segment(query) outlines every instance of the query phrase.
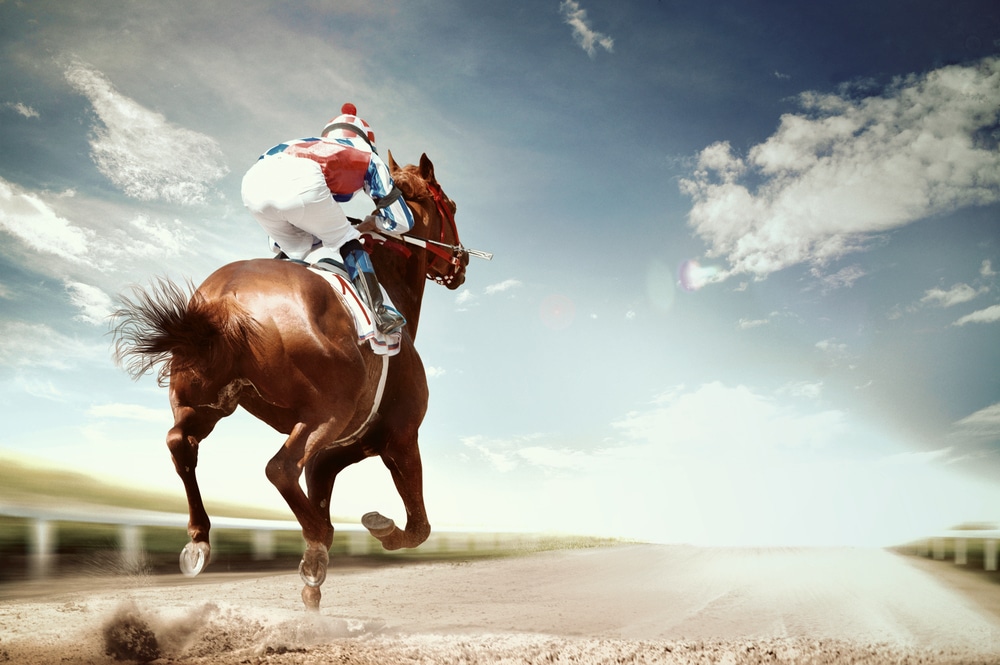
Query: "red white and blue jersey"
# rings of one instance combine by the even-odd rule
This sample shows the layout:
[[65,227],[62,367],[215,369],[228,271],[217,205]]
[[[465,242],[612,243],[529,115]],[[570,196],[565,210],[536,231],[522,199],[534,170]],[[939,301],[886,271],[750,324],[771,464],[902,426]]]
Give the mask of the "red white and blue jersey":
[[[313,137],[289,140],[276,145],[261,155],[260,160],[280,153],[317,162],[320,166],[327,185],[336,201],[342,203],[351,200],[356,193],[362,190],[376,202],[390,194],[395,185],[388,168],[378,155],[370,150],[361,138],[319,138]],[[388,233],[405,233],[413,227],[413,215],[401,196],[389,205],[377,211],[376,215],[383,218],[381,225]]]

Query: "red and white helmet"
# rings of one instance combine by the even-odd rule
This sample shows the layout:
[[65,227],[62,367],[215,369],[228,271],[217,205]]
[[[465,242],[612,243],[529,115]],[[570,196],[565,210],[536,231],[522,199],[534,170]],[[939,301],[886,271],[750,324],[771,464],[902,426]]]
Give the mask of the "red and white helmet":
[[321,136],[325,137],[330,136],[334,138],[353,138],[360,137],[368,143],[373,152],[377,152],[375,142],[375,134],[367,122],[357,116],[357,109],[353,103],[345,103],[341,109],[341,115],[330,120],[323,129]]

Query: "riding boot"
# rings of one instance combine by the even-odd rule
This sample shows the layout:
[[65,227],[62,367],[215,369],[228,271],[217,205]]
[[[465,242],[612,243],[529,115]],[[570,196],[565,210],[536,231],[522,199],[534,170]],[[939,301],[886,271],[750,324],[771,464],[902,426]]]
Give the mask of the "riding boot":
[[357,276],[353,282],[362,298],[372,311],[374,315],[376,327],[384,334],[391,334],[398,333],[406,323],[405,318],[393,308],[387,307],[384,303],[380,286],[374,271],[367,271],[359,270]]
[[377,329],[384,334],[391,334],[399,332],[406,323],[405,318],[394,309],[385,305],[380,287],[370,258],[357,241],[353,240],[345,244],[340,251],[352,282],[365,303],[373,313]]

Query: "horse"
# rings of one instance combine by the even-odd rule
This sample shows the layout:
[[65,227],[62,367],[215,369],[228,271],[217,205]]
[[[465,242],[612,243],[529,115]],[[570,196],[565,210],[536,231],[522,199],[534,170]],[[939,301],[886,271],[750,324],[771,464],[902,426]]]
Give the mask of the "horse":
[[[159,385],[167,388],[174,421],[165,439],[188,499],[190,540],[180,554],[180,570],[189,577],[200,573],[210,560],[210,524],[196,476],[199,446],[220,420],[241,407],[288,438],[266,465],[266,475],[287,503],[301,527],[306,546],[299,568],[304,606],[318,610],[334,534],[329,501],[338,472],[372,455],[382,458],[406,509],[405,527],[376,512],[364,514],[361,522],[386,550],[417,547],[430,536],[430,524],[425,510],[418,431],[427,409],[428,391],[425,370],[414,346],[425,284],[429,279],[455,290],[464,282],[470,252],[461,246],[454,217],[457,207],[437,183],[432,162],[423,153],[418,165],[398,166],[390,153],[387,162],[397,187],[414,215],[410,237],[424,239],[412,249],[395,237],[364,238],[380,279],[393,304],[406,318],[397,353],[390,358],[359,342],[352,317],[338,294],[320,275],[291,261],[260,258],[233,262],[214,271],[196,290],[189,279],[184,287],[162,277],[147,288],[132,286],[132,297],[120,293],[111,324],[115,362],[135,379],[156,369]],[[306,491],[298,482],[304,472]]]

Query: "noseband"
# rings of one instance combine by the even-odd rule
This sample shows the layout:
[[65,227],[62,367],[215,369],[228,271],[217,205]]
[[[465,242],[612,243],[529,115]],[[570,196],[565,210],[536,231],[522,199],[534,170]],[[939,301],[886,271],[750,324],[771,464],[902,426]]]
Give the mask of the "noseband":
[[[467,264],[469,259],[468,254],[462,246],[459,237],[454,215],[447,202],[441,186],[436,183],[426,183],[443,222],[447,222],[454,236],[455,242],[453,248],[446,248],[439,245],[427,244],[426,249],[436,256],[443,259],[449,263],[448,271],[442,275],[433,275],[428,270],[426,278],[440,284],[448,286],[456,279],[460,270]],[[444,244],[446,236],[445,224],[442,222],[439,241]]]

